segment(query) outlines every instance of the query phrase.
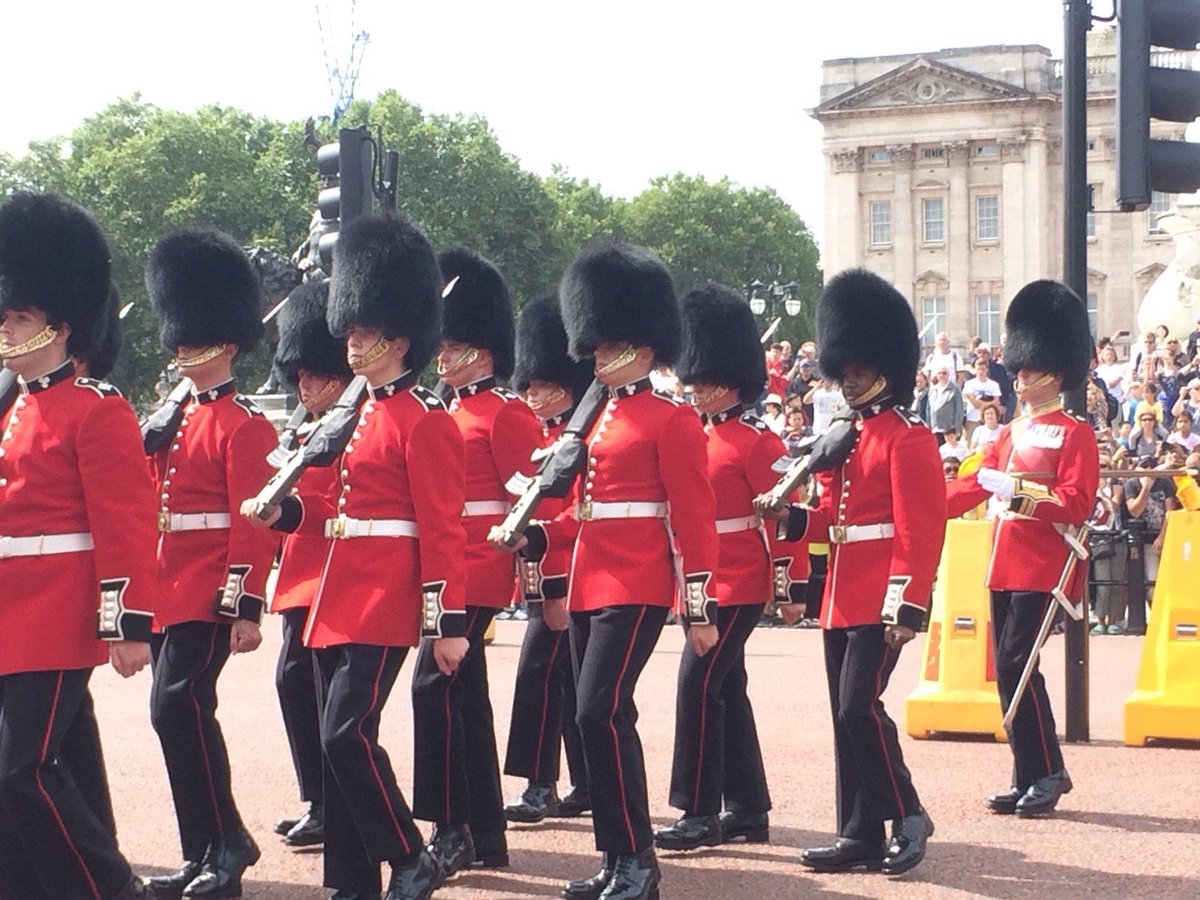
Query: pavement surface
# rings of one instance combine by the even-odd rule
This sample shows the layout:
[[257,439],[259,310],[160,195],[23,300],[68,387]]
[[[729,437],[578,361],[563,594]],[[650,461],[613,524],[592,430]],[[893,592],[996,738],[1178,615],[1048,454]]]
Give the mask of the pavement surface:
[[[986,794],[1007,787],[1011,764],[1008,747],[988,739],[915,740],[903,735],[903,700],[916,684],[922,649],[910,645],[903,653],[885,699],[902,732],[903,749],[920,795],[938,828],[923,865],[895,880],[876,874],[816,875],[797,865],[800,849],[829,840],[835,822],[831,727],[818,630],[759,629],[747,645],[750,683],[773,799],[770,845],[733,845],[690,854],[661,854],[664,898],[951,897],[1200,897],[1200,744],[1128,748],[1122,745],[1122,704],[1132,689],[1143,639],[1110,635],[1091,640],[1091,742],[1063,748],[1075,787],[1053,819],[1026,820],[990,815],[982,805]],[[272,682],[280,623],[268,618],[259,651],[232,659],[222,676],[220,718],[232,758],[235,791],[244,820],[263,849],[263,859],[246,874],[245,896],[278,900],[322,899],[320,851],[290,851],[270,831],[277,816],[301,812]],[[177,830],[159,746],[148,719],[149,672],[125,682],[107,667],[93,678],[122,847],[141,875],[173,869],[180,863]],[[510,828],[511,868],[460,874],[436,895],[440,898],[556,897],[562,881],[592,874],[598,862],[588,818]],[[682,637],[679,628],[667,627],[639,685],[640,733],[646,750],[651,811],[657,822],[668,823],[679,814],[667,805],[673,734],[675,683]],[[524,624],[505,621],[488,653],[500,753],[507,737],[512,685]],[[412,771],[409,660],[385,712],[382,737],[406,794],[410,794]],[[1062,733],[1062,638],[1052,638],[1042,658]],[[505,776],[506,797],[517,796],[523,783]]]

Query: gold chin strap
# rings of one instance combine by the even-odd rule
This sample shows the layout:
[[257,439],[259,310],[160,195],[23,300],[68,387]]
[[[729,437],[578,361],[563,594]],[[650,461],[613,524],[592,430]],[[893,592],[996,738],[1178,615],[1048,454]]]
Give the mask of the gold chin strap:
[[177,369],[184,369],[204,364],[220,356],[226,350],[227,344],[218,344],[209,347],[190,357],[184,358],[176,357],[174,362]]
[[718,386],[710,393],[701,398],[696,398],[697,405],[706,407],[722,399],[728,394],[730,389],[726,386]]
[[473,347],[469,347],[451,366],[445,366],[439,357],[438,375],[443,378],[448,375],[452,375],[462,370],[473,363],[478,357],[479,352],[477,348]]
[[609,363],[595,370],[595,377],[602,377],[613,373],[630,364],[636,359],[637,351],[632,345],[628,345],[620,354]]
[[566,391],[559,385],[545,400],[537,403],[532,402],[527,399],[526,401],[531,410],[536,411],[559,402],[566,395]]
[[329,378],[326,382],[325,386],[321,389],[313,400],[313,406],[318,406],[335,393],[340,386],[340,382],[336,378]]
[[5,359],[16,358],[34,352],[47,346],[52,343],[57,334],[56,329],[51,326],[47,325],[36,335],[23,343],[15,345],[6,343],[0,343],[0,358]]
[[1055,376],[1053,373],[1046,373],[1034,382],[1023,386],[1017,381],[1014,385],[1014,390],[1019,397],[1030,391],[1039,389],[1052,383]]
[[869,406],[872,402],[881,397],[888,388],[888,384],[885,377],[879,376],[870,388],[860,397],[850,404],[853,409],[861,409]]
[[390,346],[387,340],[381,337],[367,352],[358,356],[348,356],[348,363],[352,371],[358,371],[374,362],[383,356],[389,350]]

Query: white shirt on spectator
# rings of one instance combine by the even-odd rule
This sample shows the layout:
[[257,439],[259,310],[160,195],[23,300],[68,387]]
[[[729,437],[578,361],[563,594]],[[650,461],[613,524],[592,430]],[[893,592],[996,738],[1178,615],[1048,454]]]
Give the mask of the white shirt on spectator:
[[1127,365],[1118,363],[1102,364],[1096,367],[1096,373],[1105,383],[1110,394],[1119,402],[1123,402],[1126,398],[1125,384],[1129,369]]
[[963,369],[962,359],[959,353],[952,349],[944,354],[934,349],[927,358],[923,370],[928,378],[932,381],[937,373],[943,366],[950,370],[951,380],[955,380],[959,371]]
[[812,428],[813,434],[818,435],[824,434],[829,428],[835,414],[845,406],[845,400],[840,390],[836,388],[825,389],[818,387],[813,393],[813,417]]
[[960,463],[964,461],[968,454],[968,449],[965,443],[960,440],[952,446],[949,442],[943,443],[939,448],[940,458],[944,461],[951,458],[957,459]]
[[973,450],[982,450],[987,444],[995,442],[1003,430],[1003,425],[998,425],[993,429],[989,429],[986,425],[980,424],[973,432],[970,441],[970,448]]
[[1188,453],[1190,453],[1200,446],[1200,434],[1191,431],[1186,437],[1177,431],[1173,431],[1166,440],[1167,443],[1181,445],[1185,447]]
[[[963,389],[964,399],[966,394],[974,394],[977,398],[986,395],[993,399],[999,399],[1001,391],[999,384],[988,378],[981,379],[974,377],[965,382]],[[983,412],[968,401],[965,405],[965,421],[970,422],[981,422]]]

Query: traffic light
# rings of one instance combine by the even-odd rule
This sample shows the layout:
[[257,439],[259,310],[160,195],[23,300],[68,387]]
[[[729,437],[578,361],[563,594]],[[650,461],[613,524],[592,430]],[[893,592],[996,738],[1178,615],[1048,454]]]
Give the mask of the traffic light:
[[1150,205],[1152,191],[1187,193],[1200,189],[1200,145],[1178,140],[1151,140],[1151,119],[1188,123],[1200,116],[1200,73],[1187,68],[1168,68],[1151,65],[1151,47],[1193,51],[1200,42],[1200,0],[1117,0],[1117,52],[1116,145],[1118,172],[1118,204],[1123,211],[1144,210]]
[[318,170],[322,187],[318,199],[318,213],[323,225],[318,251],[321,266],[328,271],[339,227],[356,218],[373,213],[374,203],[374,142],[367,126],[339,129],[337,142],[323,145],[317,150]]

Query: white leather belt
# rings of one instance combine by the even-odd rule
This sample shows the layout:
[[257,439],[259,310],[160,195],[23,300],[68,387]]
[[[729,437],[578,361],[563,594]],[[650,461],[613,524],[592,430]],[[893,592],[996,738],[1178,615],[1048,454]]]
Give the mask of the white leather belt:
[[0,560],[17,557],[39,556],[64,553],[82,552],[94,549],[93,536],[89,533],[70,533],[66,534],[19,537],[0,537]]
[[408,520],[388,519],[358,519],[341,516],[325,520],[325,537],[332,539],[348,539],[368,537],[402,537],[417,538],[419,533],[417,523]]
[[830,543],[841,544],[886,539],[894,536],[895,531],[893,523],[881,523],[877,524],[840,526],[836,525],[830,527]]
[[727,534],[755,530],[759,528],[762,523],[760,517],[756,515],[747,516],[747,517],[724,519],[715,521],[716,531],[719,534]]
[[576,517],[578,521],[592,521],[606,519],[663,518],[667,515],[667,504],[663,502],[600,502],[587,500],[576,505]]
[[462,517],[472,517],[498,515],[506,515],[511,509],[511,504],[505,501],[467,501],[464,505]]
[[223,529],[228,529],[231,524],[230,514],[225,512],[179,514],[161,510],[158,517],[158,525],[160,533],[180,532]]

